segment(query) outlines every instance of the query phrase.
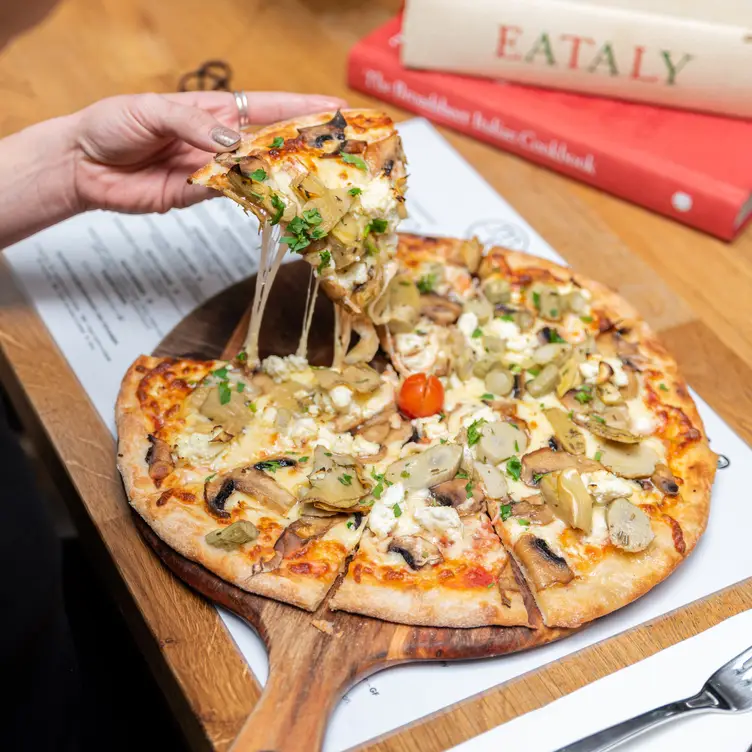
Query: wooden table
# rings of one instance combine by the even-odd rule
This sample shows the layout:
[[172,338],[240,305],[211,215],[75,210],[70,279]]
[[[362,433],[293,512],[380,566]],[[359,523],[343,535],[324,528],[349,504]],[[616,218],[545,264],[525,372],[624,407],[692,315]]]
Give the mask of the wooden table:
[[[179,75],[214,57],[229,61],[236,74],[234,85],[248,89],[283,89],[344,95],[356,106],[374,102],[345,88],[345,56],[353,42],[397,12],[399,0],[223,0],[171,3],[137,0],[66,0],[44,23],[0,53],[0,136],[33,122],[70,111],[105,96],[125,92],[174,90]],[[194,749],[226,749],[259,695],[258,686],[214,611],[168,574],[135,533],[115,467],[113,442],[37,315],[16,294],[6,294],[0,311],[1,377],[71,505],[85,541],[96,556]],[[571,265],[618,290],[644,314],[676,357],[691,385],[749,442],[752,435],[752,231],[730,246],[454,133],[443,134]],[[669,616],[469,700],[370,745],[369,749],[431,752],[445,748],[528,711],[752,607],[752,581],[747,581]],[[3,290],[9,285],[7,269],[0,280]],[[407,114],[387,107],[397,120]]]

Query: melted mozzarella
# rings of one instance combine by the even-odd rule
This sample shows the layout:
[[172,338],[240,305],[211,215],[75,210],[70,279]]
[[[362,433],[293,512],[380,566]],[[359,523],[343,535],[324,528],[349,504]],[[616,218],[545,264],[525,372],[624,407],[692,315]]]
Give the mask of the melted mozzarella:
[[630,481],[623,479],[612,473],[604,470],[599,470],[591,473],[582,473],[582,479],[591,495],[596,502],[600,504],[605,504],[617,498],[629,498],[636,490],[636,486]]

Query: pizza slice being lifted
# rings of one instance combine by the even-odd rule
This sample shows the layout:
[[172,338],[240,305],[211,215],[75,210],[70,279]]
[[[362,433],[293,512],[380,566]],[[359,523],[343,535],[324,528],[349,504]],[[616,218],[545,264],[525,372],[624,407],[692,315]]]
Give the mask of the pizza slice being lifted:
[[397,247],[396,226],[405,213],[406,164],[399,136],[389,116],[374,110],[347,110],[318,114],[270,125],[244,140],[235,152],[218,154],[213,161],[190,177],[191,181],[220,191],[257,216],[262,226],[262,260],[246,350],[252,366],[257,364],[256,341],[267,293],[287,248],[307,260],[326,295],[352,316],[366,321],[370,304],[379,296],[397,267],[393,260]]

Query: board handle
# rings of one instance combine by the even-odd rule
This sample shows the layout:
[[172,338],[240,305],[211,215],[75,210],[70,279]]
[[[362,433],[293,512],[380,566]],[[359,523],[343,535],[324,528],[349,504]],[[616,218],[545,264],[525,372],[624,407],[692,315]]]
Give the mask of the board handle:
[[269,677],[258,702],[230,748],[230,752],[314,752],[321,749],[328,718],[336,702],[355,677],[350,661],[333,662],[330,655],[324,658],[321,651],[308,652],[307,648],[312,646],[291,643],[284,651],[272,650]]

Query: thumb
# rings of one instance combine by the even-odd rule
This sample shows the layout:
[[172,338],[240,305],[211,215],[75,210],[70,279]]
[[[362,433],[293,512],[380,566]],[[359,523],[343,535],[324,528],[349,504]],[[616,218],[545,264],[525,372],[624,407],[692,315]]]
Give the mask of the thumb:
[[161,138],[170,137],[177,138],[199,149],[209,152],[225,151],[234,149],[241,140],[241,135],[218,121],[213,115],[202,109],[178,103],[160,95],[148,94],[133,98],[130,108],[130,114],[140,127],[146,130],[153,136]]

